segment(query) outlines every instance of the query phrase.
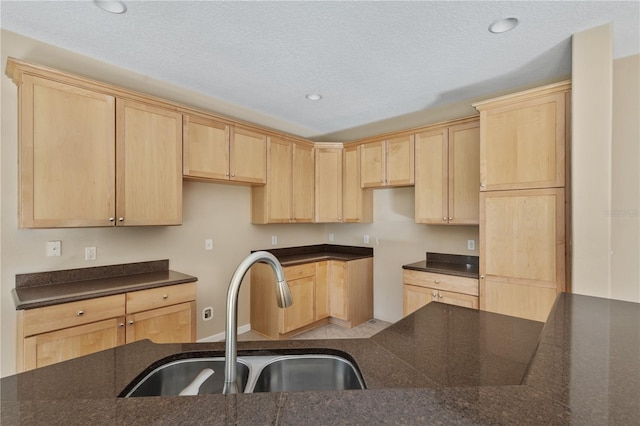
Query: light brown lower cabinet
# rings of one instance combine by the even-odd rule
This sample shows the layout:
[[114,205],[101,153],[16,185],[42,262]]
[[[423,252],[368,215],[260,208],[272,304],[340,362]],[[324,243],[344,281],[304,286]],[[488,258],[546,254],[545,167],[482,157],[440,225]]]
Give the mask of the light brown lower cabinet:
[[403,315],[406,316],[420,308],[434,301],[476,309],[479,307],[478,289],[478,279],[411,270],[403,270]]
[[147,338],[157,343],[194,342],[196,337],[196,292],[195,283],[182,284],[72,302],[32,309],[18,311],[18,324],[20,340],[18,346],[17,367],[18,371],[24,371],[49,365],[111,348],[138,340]]
[[257,264],[251,267],[251,326],[253,331],[273,339],[285,339],[318,326],[332,322],[347,327],[351,327],[373,318],[373,258],[367,258],[347,262],[330,260],[285,267],[283,269],[292,295],[293,305],[285,309],[277,307],[274,287],[275,283],[275,276],[270,266],[263,264]]

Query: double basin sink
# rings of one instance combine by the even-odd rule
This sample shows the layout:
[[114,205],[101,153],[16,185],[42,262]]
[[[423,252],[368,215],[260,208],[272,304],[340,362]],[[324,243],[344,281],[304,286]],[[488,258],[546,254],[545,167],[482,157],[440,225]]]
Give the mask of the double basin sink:
[[[245,393],[268,392],[322,391],[365,389],[365,384],[354,361],[350,360],[348,355],[343,353],[336,354],[303,353],[305,354],[275,354],[238,356],[237,369],[237,383],[239,392]],[[119,396],[124,397],[168,396],[222,393],[225,379],[225,358],[218,356],[211,356],[207,352],[181,354],[179,360],[174,356],[158,362],[148,368],[129,385],[125,389]]]

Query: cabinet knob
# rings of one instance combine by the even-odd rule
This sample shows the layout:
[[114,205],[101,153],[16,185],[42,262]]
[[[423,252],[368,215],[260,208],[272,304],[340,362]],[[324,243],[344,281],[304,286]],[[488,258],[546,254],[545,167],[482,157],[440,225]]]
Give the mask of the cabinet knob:
[[448,220],[451,221],[454,219],[451,217],[450,216]]
[[441,295],[440,293],[439,298],[441,298],[442,300],[443,296],[442,293]]
[[433,292],[432,295],[432,297],[435,297],[433,298],[437,297],[437,293],[435,292]]
[[124,218],[123,217],[119,217],[118,221],[121,222],[125,221],[124,220]]
[[436,279],[435,282],[437,284],[439,284],[439,280]]
[[162,298],[165,300],[168,299],[168,295],[167,294],[163,294]]
[[134,323],[133,319],[132,321],[131,319],[128,323],[130,324],[128,325],[133,325]]
[[119,327],[121,328],[124,327],[124,323],[119,323]]
[[485,188],[486,186],[486,184],[482,183],[480,185],[481,188]]
[[485,279],[485,276],[484,275],[480,275],[480,279]]
[[229,177],[229,173],[225,173],[225,177]]
[[79,316],[79,317],[84,315],[84,314],[83,310],[78,310],[80,311],[77,311],[76,315]]
[[114,222],[115,220],[115,218],[111,217],[107,220],[109,220],[109,222]]
[[231,173],[231,177],[235,177],[236,176],[234,172],[232,175]]
[[389,184],[390,182],[390,180],[388,179],[386,179],[386,183]]

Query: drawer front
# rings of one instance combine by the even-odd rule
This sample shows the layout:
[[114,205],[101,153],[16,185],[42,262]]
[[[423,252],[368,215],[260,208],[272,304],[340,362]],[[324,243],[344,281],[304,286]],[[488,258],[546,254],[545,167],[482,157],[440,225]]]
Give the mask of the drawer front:
[[471,278],[425,272],[410,270],[403,270],[403,278],[404,284],[407,284],[431,288],[476,296],[478,296],[478,280]]
[[285,275],[286,280],[289,281],[295,280],[304,277],[315,276],[315,263],[310,263],[306,264],[285,267],[283,268]]
[[57,330],[121,316],[125,314],[125,294],[90,299],[76,302],[72,302],[46,307],[25,310],[23,316],[23,328],[25,337],[47,332]]
[[194,301],[196,298],[196,283],[187,283],[182,284],[155,288],[126,293],[126,313],[129,314],[154,309],[186,302]]

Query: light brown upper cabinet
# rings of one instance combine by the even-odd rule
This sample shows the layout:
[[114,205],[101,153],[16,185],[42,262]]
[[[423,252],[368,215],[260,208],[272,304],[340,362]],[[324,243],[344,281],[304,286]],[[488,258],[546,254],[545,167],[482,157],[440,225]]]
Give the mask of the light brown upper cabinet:
[[343,218],[343,203],[342,186],[343,172],[342,147],[326,147],[315,147],[315,222],[323,223],[332,222],[342,222]]
[[184,157],[183,170],[184,176],[191,178],[253,184],[266,184],[266,135],[250,130],[230,125],[224,122],[198,116],[185,114],[183,122],[184,127],[183,134]]
[[464,123],[426,130],[415,135],[415,223],[438,224],[479,224],[479,124],[478,119]]
[[182,223],[182,114],[176,112],[130,100],[118,99],[116,103],[116,126],[117,130],[116,143],[117,160],[116,169],[116,200],[117,224],[130,226],[145,225],[177,225]]
[[[19,225],[24,228],[82,227],[125,225],[180,225],[182,218],[182,115],[173,111],[120,98],[91,88],[91,84],[72,84],[19,71],[11,63],[12,77],[19,87],[20,138],[19,143],[20,204]],[[63,80],[73,81],[73,77],[65,76]]]
[[396,186],[410,186],[414,184],[414,135],[405,135],[382,140],[364,143],[361,146],[361,188],[370,188]]
[[482,191],[555,187],[563,187],[565,183],[565,141],[567,129],[565,124],[568,111],[566,97],[570,86],[566,82],[548,86],[541,90],[534,90],[523,92],[517,96],[507,96],[473,105],[480,113],[481,126],[480,145],[480,182]]
[[346,223],[371,223],[373,220],[373,196],[372,189],[362,189],[360,182],[361,173],[360,172],[360,155],[361,145],[351,144],[343,148],[343,165],[342,170],[343,174],[342,201],[343,212],[342,221]]
[[267,144],[267,185],[252,188],[252,223],[256,224],[277,223],[308,223],[313,222],[314,214],[314,158],[313,145],[277,137],[269,137]]

